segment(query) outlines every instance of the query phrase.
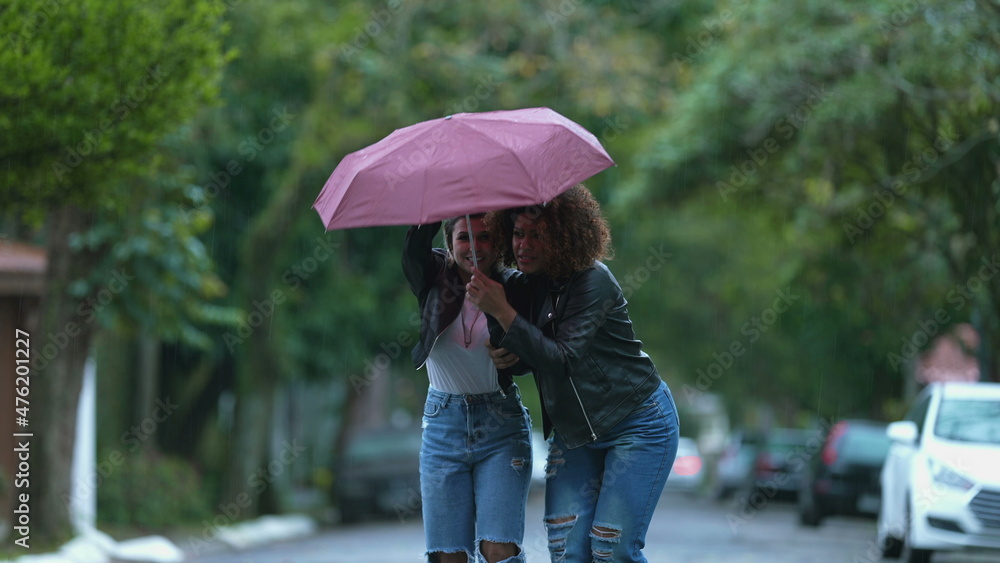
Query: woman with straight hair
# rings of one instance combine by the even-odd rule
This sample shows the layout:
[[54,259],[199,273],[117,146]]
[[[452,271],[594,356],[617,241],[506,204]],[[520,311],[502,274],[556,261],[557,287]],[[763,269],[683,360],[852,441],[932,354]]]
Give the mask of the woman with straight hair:
[[402,263],[409,286],[418,299],[421,320],[418,340],[412,352],[415,368],[427,367],[429,386],[424,408],[420,463],[422,506],[428,560],[432,563],[497,562],[524,562],[523,542],[525,510],[531,474],[530,419],[508,369],[517,359],[502,349],[491,348],[485,315],[467,298],[466,287],[476,264],[500,283],[513,271],[497,267],[492,234],[484,228],[482,215],[454,218],[444,222],[445,249],[432,247],[441,223],[411,227],[407,233]]

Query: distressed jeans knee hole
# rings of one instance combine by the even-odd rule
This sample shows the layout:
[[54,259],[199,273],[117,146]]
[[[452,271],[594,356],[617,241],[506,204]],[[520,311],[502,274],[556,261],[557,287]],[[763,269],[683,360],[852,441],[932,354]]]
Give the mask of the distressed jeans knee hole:
[[569,533],[577,521],[577,515],[570,515],[568,516],[554,516],[546,517],[544,521],[548,534],[548,547],[554,561],[560,561],[565,555],[565,551]]

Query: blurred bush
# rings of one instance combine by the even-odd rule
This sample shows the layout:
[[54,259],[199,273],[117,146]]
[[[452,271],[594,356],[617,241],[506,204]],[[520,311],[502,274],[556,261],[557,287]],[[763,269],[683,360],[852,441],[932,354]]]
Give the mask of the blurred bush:
[[[211,509],[200,474],[192,464],[185,460],[156,453],[140,451],[128,456],[105,477],[98,488],[98,524],[121,526],[138,526],[148,529],[161,529],[199,522],[211,517]],[[97,459],[110,459],[106,453]]]

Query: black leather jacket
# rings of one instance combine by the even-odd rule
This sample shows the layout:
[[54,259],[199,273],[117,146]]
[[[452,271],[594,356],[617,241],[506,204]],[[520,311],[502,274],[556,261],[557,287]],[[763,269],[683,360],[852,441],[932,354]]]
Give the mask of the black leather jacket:
[[[416,369],[423,367],[436,340],[459,315],[465,298],[465,286],[455,266],[449,267],[446,260],[446,250],[433,247],[434,239],[440,229],[441,222],[430,224],[410,227],[407,233],[402,258],[403,272],[411,289],[418,299],[420,314],[420,326],[418,339],[412,351],[413,364]],[[512,382],[512,375],[526,373],[527,367],[523,362],[513,367],[498,371],[498,381],[501,390],[506,390]],[[494,280],[505,283],[514,270],[505,269],[491,274]],[[498,338],[493,341],[495,346]]]
[[499,344],[517,355],[533,369],[543,408],[544,431],[547,437],[553,427],[558,430],[568,447],[573,448],[596,440],[640,405],[659,387],[662,381],[653,363],[634,334],[622,290],[610,270],[602,263],[596,262],[590,267],[574,274],[563,284],[558,286],[542,276],[518,273],[508,277],[505,286],[509,301],[519,313],[506,335],[497,321],[490,316],[491,336],[500,336]]

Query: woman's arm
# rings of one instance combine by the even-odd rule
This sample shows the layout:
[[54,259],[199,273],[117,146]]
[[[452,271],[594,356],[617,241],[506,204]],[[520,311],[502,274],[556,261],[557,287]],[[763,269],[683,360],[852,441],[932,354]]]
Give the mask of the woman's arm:
[[555,373],[569,373],[585,354],[598,332],[603,326],[610,311],[619,305],[621,293],[606,268],[594,267],[586,270],[573,279],[570,286],[560,297],[566,302],[553,308],[556,315],[554,338],[546,337],[541,329],[523,315],[518,315],[506,301],[499,303],[498,296],[503,296],[503,287],[488,284],[482,279],[477,283],[475,277],[470,286],[476,285],[476,289],[470,289],[470,297],[486,312],[494,316],[507,332],[499,345],[516,354],[538,372]]
[[[466,287],[470,299],[480,310],[494,318],[506,332],[509,327],[518,313],[508,295],[506,289],[516,279],[521,279],[514,275],[504,276],[502,280],[494,280],[476,268],[473,272],[472,278]],[[527,294],[522,286],[521,291],[515,291],[515,295]]]
[[[491,279],[502,284],[502,291],[498,291],[496,296],[497,304],[509,303],[514,309],[525,315],[530,313],[531,298],[530,293],[531,285],[527,277],[519,271],[506,268],[494,273]],[[502,375],[520,376],[533,372],[532,368],[515,354],[501,347],[499,343],[505,335],[505,331],[495,317],[487,313],[486,317],[488,322],[490,339],[488,347],[495,366]]]
[[402,269],[412,292],[419,297],[434,281],[439,265],[432,250],[434,239],[440,229],[441,221],[425,225],[413,226],[407,231],[402,256]]

